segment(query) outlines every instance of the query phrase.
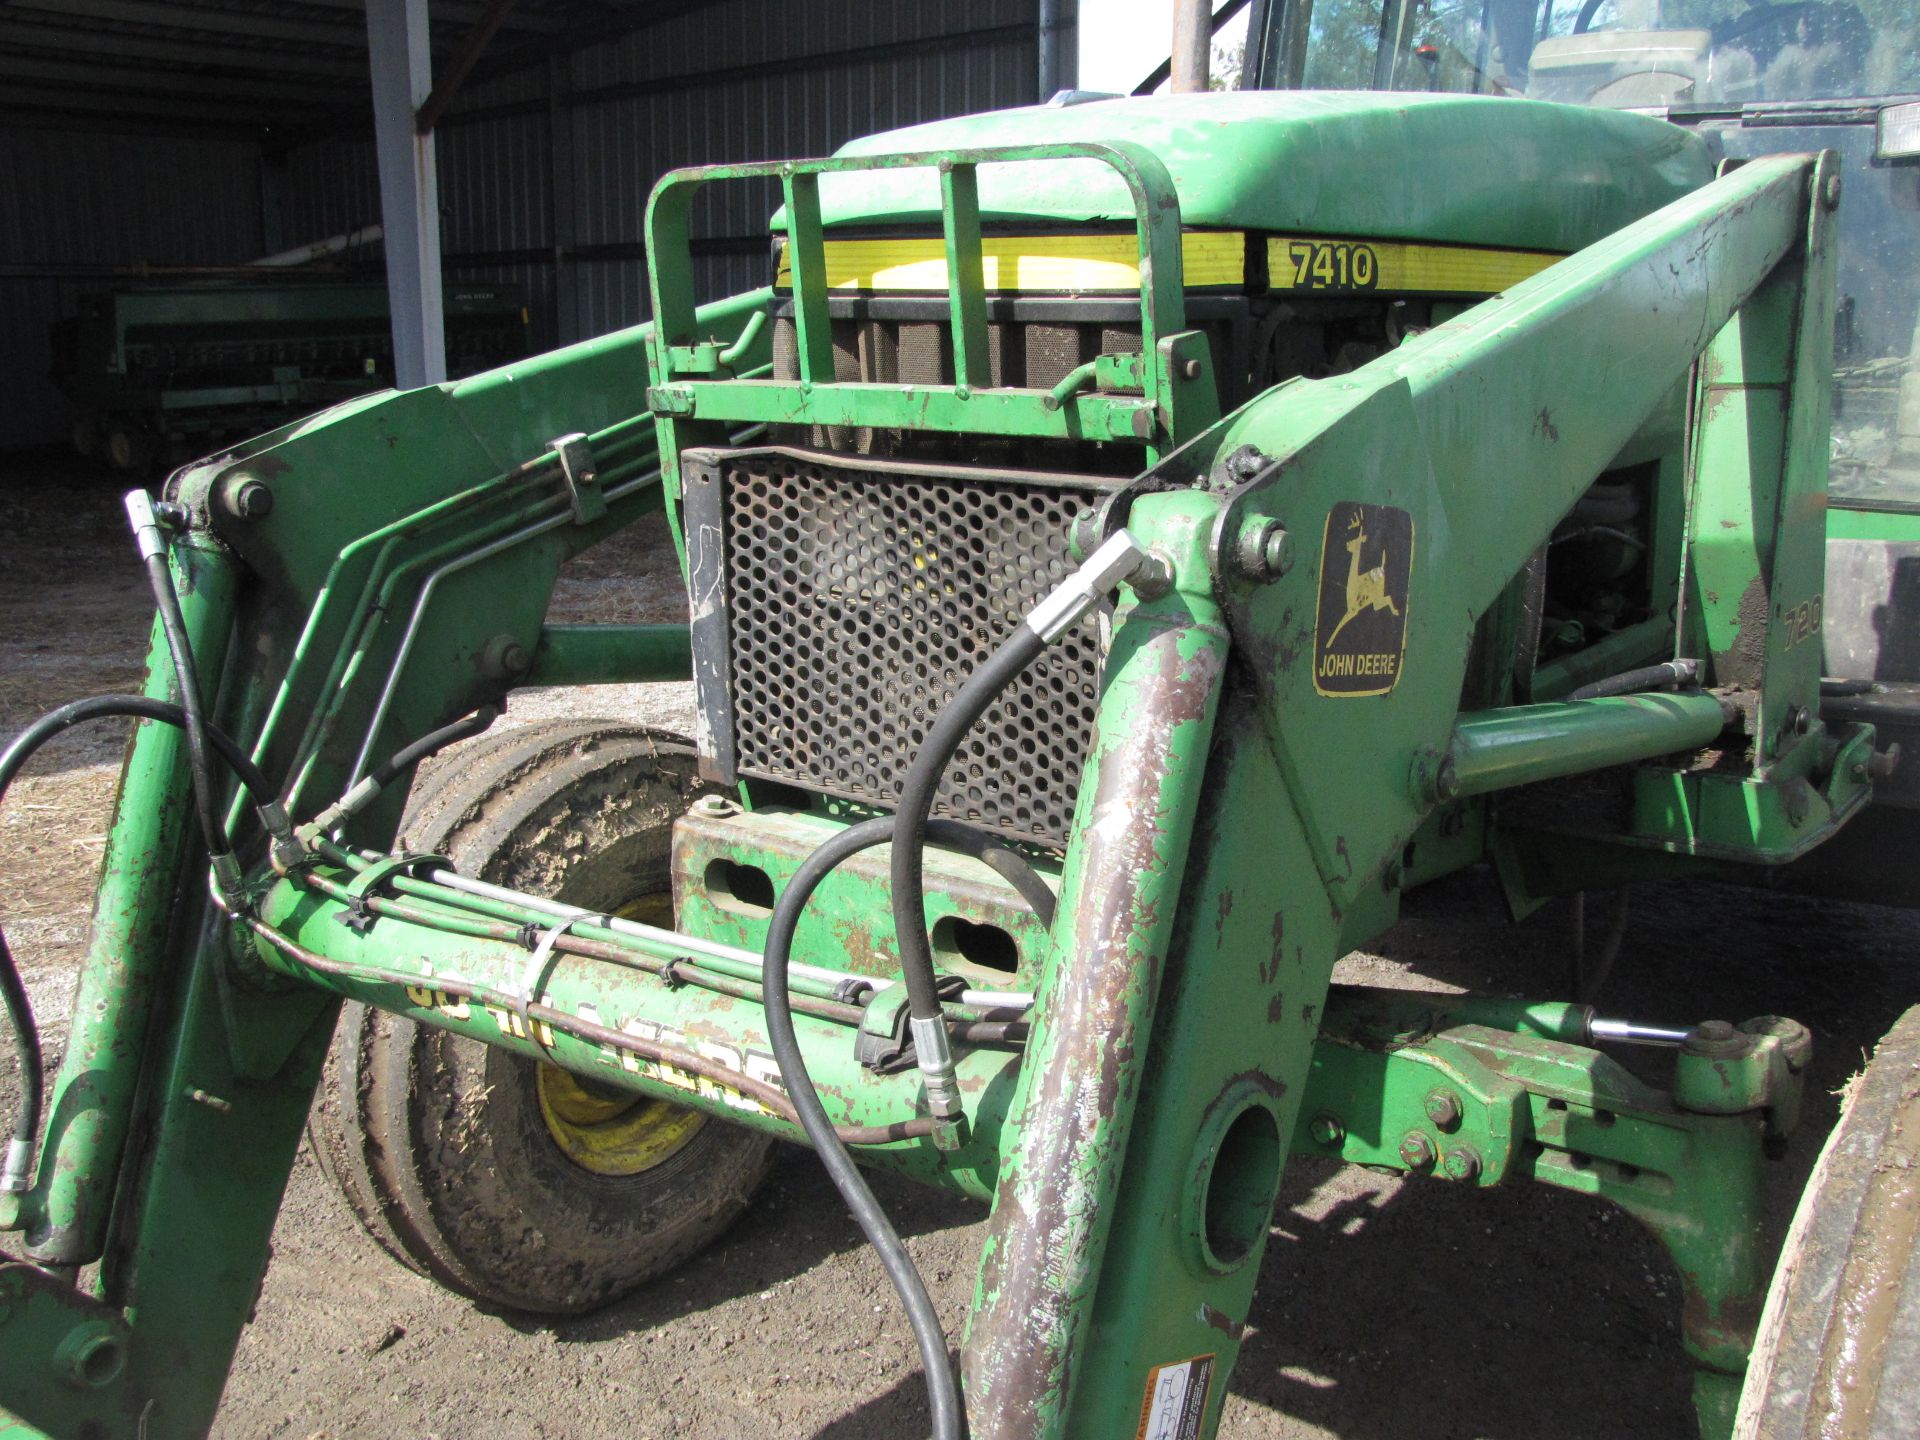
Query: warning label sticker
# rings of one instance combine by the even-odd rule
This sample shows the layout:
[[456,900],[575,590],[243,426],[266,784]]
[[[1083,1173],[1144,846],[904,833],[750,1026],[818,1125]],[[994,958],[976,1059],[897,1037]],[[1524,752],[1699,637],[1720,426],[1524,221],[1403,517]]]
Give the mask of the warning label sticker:
[[1414,536],[1412,515],[1400,508],[1355,502],[1333,504],[1326,520],[1316,632],[1314,681],[1317,692],[1327,696],[1369,696],[1389,693],[1398,681],[1404,651]]
[[1196,1440],[1200,1435],[1216,1358],[1212,1353],[1176,1363],[1155,1367],[1149,1374],[1135,1440]]

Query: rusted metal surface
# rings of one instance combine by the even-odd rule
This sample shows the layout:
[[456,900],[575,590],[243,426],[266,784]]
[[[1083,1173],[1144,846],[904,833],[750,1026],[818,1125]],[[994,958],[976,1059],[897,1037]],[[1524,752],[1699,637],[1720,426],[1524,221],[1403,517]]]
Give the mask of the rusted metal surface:
[[[1074,1358],[1087,1345],[1094,1291],[1146,1061],[1154,1002],[1167,954],[1228,646],[1210,599],[1179,592],[1140,606],[1118,623],[1088,769],[1079,800],[1055,948],[1042,977],[1032,1038],[1011,1115],[1014,1146],[1003,1162],[963,1361],[976,1440],[1031,1440],[1063,1434]],[[1195,567],[1201,586],[1209,584],[1203,562]]]

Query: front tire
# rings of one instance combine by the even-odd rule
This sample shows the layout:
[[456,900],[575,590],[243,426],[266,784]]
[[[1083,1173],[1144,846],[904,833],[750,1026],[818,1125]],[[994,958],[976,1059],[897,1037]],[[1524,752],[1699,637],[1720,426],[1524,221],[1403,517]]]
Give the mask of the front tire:
[[[609,1303],[687,1260],[717,1238],[743,1211],[768,1167],[771,1139],[678,1106],[584,1083],[557,1068],[356,1003],[344,1010],[310,1129],[316,1153],[369,1234],[398,1260],[477,1302],[518,1310],[574,1315]],[[463,874],[585,906],[670,923],[669,848],[671,823],[700,791],[694,751],[684,740],[661,732],[603,721],[562,721],[507,730],[454,752],[417,782],[402,828],[409,849],[449,854]]]
[[1761,1318],[1735,1425],[1735,1440],[1900,1440],[1920,1434],[1920,1010],[1909,1009],[1881,1041],[1869,1065],[1852,1083],[1840,1117],[1812,1173],[1789,1231]]

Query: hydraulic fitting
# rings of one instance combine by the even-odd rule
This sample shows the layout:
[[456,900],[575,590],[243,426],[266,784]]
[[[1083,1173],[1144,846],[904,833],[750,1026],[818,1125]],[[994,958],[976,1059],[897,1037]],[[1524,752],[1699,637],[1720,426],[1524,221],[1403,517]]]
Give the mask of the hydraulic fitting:
[[168,552],[168,544],[149,495],[145,490],[138,489],[126,492],[123,502],[142,560],[165,558]]
[[24,1194],[29,1187],[28,1182],[34,1150],[33,1142],[27,1139],[15,1138],[9,1142],[3,1166],[0,1166],[0,1194]]
[[1124,528],[1103,542],[1074,573],[1043,598],[1028,614],[1024,623],[1045,643],[1052,644],[1095,607],[1105,595],[1134,574],[1150,557]]
[[937,1147],[944,1150],[956,1149],[966,1142],[966,1118],[944,1017],[926,1018],[915,1016],[910,1018],[910,1032],[913,1038],[916,1061],[925,1089],[929,1112],[935,1122],[934,1139]]

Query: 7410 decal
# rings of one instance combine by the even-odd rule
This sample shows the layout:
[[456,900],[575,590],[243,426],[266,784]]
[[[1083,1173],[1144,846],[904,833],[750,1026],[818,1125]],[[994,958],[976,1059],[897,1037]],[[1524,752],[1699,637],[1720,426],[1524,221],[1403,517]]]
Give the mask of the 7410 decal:
[[1292,267],[1291,288],[1298,290],[1371,290],[1377,286],[1380,271],[1379,256],[1372,246],[1354,242],[1291,240],[1286,243],[1286,256]]

